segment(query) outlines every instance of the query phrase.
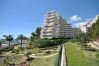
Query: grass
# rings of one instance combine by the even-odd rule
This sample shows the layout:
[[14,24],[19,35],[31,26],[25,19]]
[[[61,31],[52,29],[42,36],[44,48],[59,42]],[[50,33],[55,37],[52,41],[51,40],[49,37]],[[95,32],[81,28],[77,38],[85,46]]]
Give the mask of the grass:
[[70,43],[66,43],[65,46],[67,57],[68,62],[68,66],[99,66],[99,58],[98,60],[95,56],[95,52],[88,51],[82,50],[80,46],[76,43],[74,43],[68,42]]
[[56,59],[57,55],[54,56],[46,58],[35,58],[31,61],[29,62],[30,66],[54,66],[55,64]]

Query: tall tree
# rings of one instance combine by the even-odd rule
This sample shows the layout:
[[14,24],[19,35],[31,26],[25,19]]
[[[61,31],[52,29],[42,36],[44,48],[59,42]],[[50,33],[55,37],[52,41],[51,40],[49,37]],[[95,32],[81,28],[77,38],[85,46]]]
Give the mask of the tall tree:
[[40,38],[41,31],[41,27],[37,27],[35,32],[38,39],[39,38]]
[[80,42],[81,46],[83,46],[85,49],[86,51],[87,46],[88,41],[89,43],[89,39],[86,33],[80,33],[78,37],[78,39],[81,43]]
[[33,39],[36,38],[36,34],[33,32],[32,32],[30,37],[31,41],[35,40]]
[[33,31],[31,34],[32,37],[36,37],[36,35]]
[[22,41],[27,38],[22,34],[21,34],[17,36],[17,39],[21,41],[21,49],[22,47],[22,43],[23,45]]
[[13,36],[11,35],[6,36],[8,35],[4,36],[6,37],[6,39],[9,43],[9,48],[10,46],[10,42],[13,40]]

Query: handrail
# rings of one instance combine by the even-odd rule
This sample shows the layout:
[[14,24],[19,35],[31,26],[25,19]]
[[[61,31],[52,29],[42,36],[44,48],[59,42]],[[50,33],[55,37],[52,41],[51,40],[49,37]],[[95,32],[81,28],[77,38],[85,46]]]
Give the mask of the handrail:
[[60,66],[61,64],[61,57],[62,51],[62,47],[61,45],[57,58],[56,59],[55,66]]
[[67,59],[67,57],[66,52],[64,48],[64,43],[61,47],[58,55],[55,63],[55,66],[68,66]]

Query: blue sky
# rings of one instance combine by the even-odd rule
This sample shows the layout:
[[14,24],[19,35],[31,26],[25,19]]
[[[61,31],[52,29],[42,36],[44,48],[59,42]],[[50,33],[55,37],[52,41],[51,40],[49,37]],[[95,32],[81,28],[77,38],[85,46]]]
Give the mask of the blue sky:
[[44,16],[47,12],[48,11],[54,10],[55,11],[60,13],[68,22],[72,24],[73,27],[75,27],[75,24],[78,23],[83,22],[94,17],[98,14],[99,14],[99,0],[0,0],[0,37],[1,39],[2,35],[6,35],[10,34],[14,36],[15,37],[20,34],[24,34],[26,36],[30,36],[31,32],[35,31],[36,27],[44,25],[43,24]]

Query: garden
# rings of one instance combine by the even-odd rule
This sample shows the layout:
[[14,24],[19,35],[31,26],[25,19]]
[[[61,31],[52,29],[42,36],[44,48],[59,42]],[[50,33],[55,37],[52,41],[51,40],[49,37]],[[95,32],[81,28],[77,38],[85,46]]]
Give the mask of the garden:
[[13,66],[20,65],[25,65],[30,66],[28,65],[33,66],[40,66],[38,65],[47,66],[45,65],[50,66],[54,66],[55,64],[55,60],[56,62],[57,55],[60,49],[61,41],[57,40],[43,39],[37,39],[39,40],[34,40],[27,44],[27,47],[20,47],[20,45],[10,46],[10,49],[9,47],[3,50],[3,53],[2,51],[1,56],[4,56],[3,62],[4,60],[4,65],[1,66],[8,65],[15,65]]

